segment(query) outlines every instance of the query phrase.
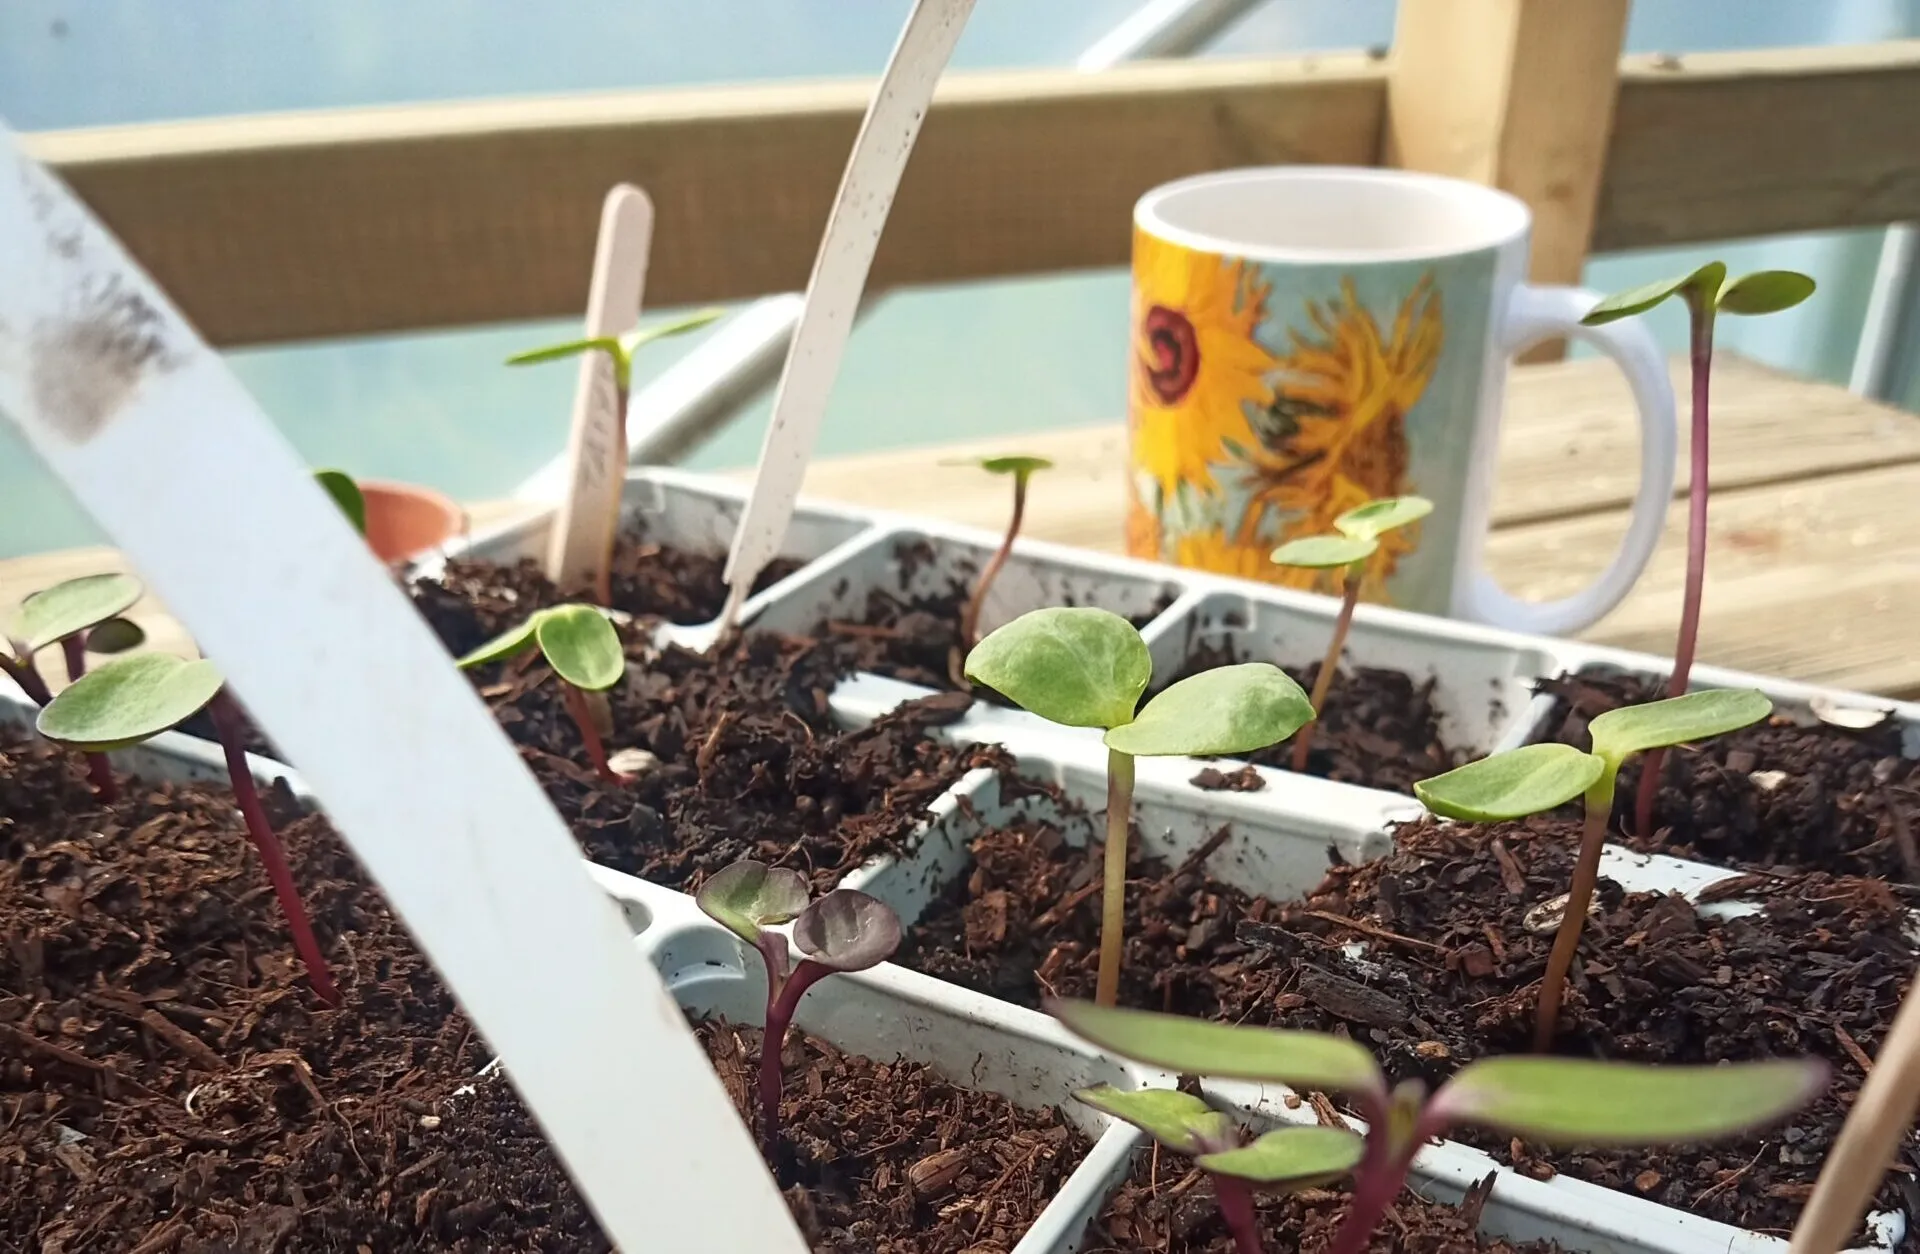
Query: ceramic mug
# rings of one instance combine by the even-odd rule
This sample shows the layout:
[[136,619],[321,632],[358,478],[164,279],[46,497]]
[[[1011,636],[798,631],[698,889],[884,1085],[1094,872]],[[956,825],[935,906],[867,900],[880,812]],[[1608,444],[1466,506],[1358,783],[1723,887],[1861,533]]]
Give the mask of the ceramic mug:
[[[1630,590],[1658,542],[1675,478],[1676,415],[1666,362],[1650,333],[1632,321],[1588,329],[1578,321],[1601,297],[1596,292],[1526,283],[1531,211],[1516,197],[1478,185],[1434,176],[1379,169],[1300,166],[1216,172],[1162,186],[1137,202],[1134,223],[1128,549],[1133,555],[1283,585],[1332,591],[1339,573],[1274,567],[1267,555],[1283,540],[1329,532],[1338,514],[1372,499],[1413,494],[1435,503],[1426,521],[1387,536],[1363,573],[1362,594],[1367,600],[1545,634],[1573,631],[1600,618]],[[1532,604],[1505,594],[1481,568],[1508,358],[1537,342],[1564,335],[1607,353],[1628,379],[1641,424],[1640,482],[1625,537],[1611,565],[1591,586],[1562,600]]]

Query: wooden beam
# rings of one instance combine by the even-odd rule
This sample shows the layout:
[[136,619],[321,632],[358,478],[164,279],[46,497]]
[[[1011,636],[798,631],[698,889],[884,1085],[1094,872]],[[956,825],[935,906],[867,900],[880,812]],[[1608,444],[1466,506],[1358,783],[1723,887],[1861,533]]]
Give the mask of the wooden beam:
[[1474,181],[1514,193],[1535,211],[1531,276],[1542,283],[1577,283],[1586,259],[1613,113],[1619,53],[1626,25],[1629,0],[1401,0],[1388,72],[1385,164]]
[[1625,60],[1594,241],[1595,250],[1645,247],[1816,229],[1881,225],[1920,218],[1920,152],[1913,140],[1912,119],[1920,115],[1920,39],[1861,46],[1636,57]]
[[[1629,0],[1401,0],[1389,68],[1384,159],[1390,165],[1464,179],[1512,192],[1533,210],[1531,276],[1537,283],[1572,284],[1579,282],[1591,238],[1615,102],[1619,56],[1626,28]],[[1544,344],[1527,353],[1528,360],[1558,359],[1565,344]]]
[[[579,313],[599,206],[608,186],[625,179],[647,188],[659,210],[649,302],[657,306],[735,299],[802,287],[871,87],[866,81],[661,91],[608,96],[382,108],[46,133],[30,137],[29,151],[57,168],[215,343],[227,345]],[[1251,163],[1372,163],[1380,122],[1379,64],[1360,54],[1285,61],[1172,62],[1122,67],[1096,76],[1057,70],[956,74],[942,86],[907,174],[871,279],[875,287],[1112,264],[1128,254],[1132,201],[1156,184],[1196,172]]]
[[[742,298],[802,286],[870,88],[848,81],[369,109],[40,133],[27,146],[62,172],[217,343],[226,345],[578,314],[600,197],[623,178],[646,185],[661,210],[654,300],[661,305]],[[1125,264],[1131,203],[1152,185],[1201,171],[1266,162],[1379,163],[1388,97],[1386,62],[1355,54],[1282,60],[1173,62],[1124,66],[1095,76],[1050,70],[956,74],[942,88],[903,187],[873,274],[876,287]],[[1920,162],[1902,120],[1920,115],[1920,39],[1859,48],[1751,51],[1625,61],[1593,231],[1594,248],[1615,249],[1920,218]],[[1541,155],[1537,203],[1581,202],[1551,171],[1586,167],[1550,138],[1571,133],[1554,109],[1508,109],[1505,144]],[[1560,96],[1559,72],[1511,57],[1502,102],[1536,91],[1539,69]],[[1542,277],[1570,276],[1572,250],[1549,242],[1544,228],[1535,245]],[[1555,4],[1555,16],[1577,22],[1619,0]],[[1469,4],[1523,5],[1529,0],[1422,0],[1412,11]],[[1561,241],[1577,238],[1576,212],[1559,214]]]

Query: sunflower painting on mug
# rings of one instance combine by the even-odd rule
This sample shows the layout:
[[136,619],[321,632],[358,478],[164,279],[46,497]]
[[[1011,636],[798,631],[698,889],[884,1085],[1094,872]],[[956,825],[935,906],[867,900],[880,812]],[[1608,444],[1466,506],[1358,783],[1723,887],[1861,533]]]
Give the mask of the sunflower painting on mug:
[[[1286,540],[1325,533],[1340,514],[1370,501],[1428,490],[1424,479],[1461,480],[1465,458],[1429,434],[1427,457],[1417,457],[1408,419],[1434,388],[1446,335],[1438,264],[1350,268],[1261,264],[1192,249],[1136,229],[1132,355],[1129,404],[1132,479],[1127,527],[1129,553],[1223,574],[1327,592],[1326,572],[1273,566],[1266,555]],[[1438,555],[1410,580],[1394,578],[1422,544],[1418,526],[1388,536],[1364,568],[1364,598],[1403,605],[1445,600],[1453,555]],[[1469,380],[1445,379],[1467,421],[1473,409]],[[1480,344],[1460,354],[1478,358]]]

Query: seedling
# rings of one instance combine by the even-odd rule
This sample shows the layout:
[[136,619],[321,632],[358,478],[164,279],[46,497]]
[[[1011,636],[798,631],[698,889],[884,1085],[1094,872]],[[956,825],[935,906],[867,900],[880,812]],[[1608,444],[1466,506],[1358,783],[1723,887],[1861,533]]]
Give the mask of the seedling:
[[[1709,484],[1709,385],[1716,314],[1761,315],[1787,310],[1808,298],[1816,288],[1813,278],[1791,271],[1760,271],[1729,281],[1725,264],[1715,260],[1686,275],[1638,287],[1603,299],[1582,320],[1585,325],[1599,325],[1650,310],[1671,297],[1679,297],[1687,306],[1690,322],[1691,425],[1688,543],[1683,605],[1671,676],[1665,696],[1686,694],[1696,645],[1703,590]],[[1653,836],[1653,813],[1665,756],[1657,750],[1646,761],[1636,800],[1635,831],[1643,837]]]
[[139,744],[181,723],[206,707],[223,748],[231,785],[250,840],[261,858],[315,993],[329,1006],[339,1005],[339,995],[315,938],[280,843],[268,819],[247,764],[243,746],[245,721],[213,664],[156,653],[142,653],[114,659],[70,685],[41,710],[35,725],[50,740],[98,755]]
[[[857,890],[837,889],[810,903],[807,879],[798,872],[743,859],[710,876],[695,895],[699,908],[759,952],[767,973],[767,998],[758,1084],[762,1134],[770,1158],[780,1144],[779,1101],[781,1095],[783,1042],[801,998],[813,984],[833,973],[862,971],[889,959],[901,943],[902,931],[898,916],[882,902]],[[788,939],[772,928],[792,921],[792,941],[805,957],[789,971]]]
[[[37,652],[56,643],[62,647],[70,682],[86,674],[86,652],[117,653],[135,647],[145,639],[140,627],[119,616],[139,600],[143,590],[139,581],[125,574],[109,573],[73,578],[28,596],[5,629],[6,649],[0,649],[0,668],[39,706],[45,707],[53,697],[35,662]],[[103,754],[87,754],[90,778],[98,796],[109,804],[118,798],[110,766]]]
[[1350,1173],[1362,1161],[1364,1141],[1350,1130],[1316,1126],[1284,1126],[1252,1139],[1238,1122],[1190,1093],[1167,1089],[1121,1090],[1105,1084],[1076,1092],[1078,1100],[1144,1130],[1164,1147],[1189,1157],[1209,1176],[1221,1216],[1234,1238],[1238,1254],[1264,1254],[1253,1201],[1254,1186],[1288,1193],[1332,1182]]
[[544,363],[573,357],[590,352],[605,352],[612,361],[617,393],[617,408],[623,455],[627,444],[627,418],[633,362],[640,349],[659,340],[688,333],[709,325],[724,315],[725,310],[714,308],[705,310],[677,319],[637,329],[624,336],[603,336],[578,339],[521,352],[508,358],[506,363],[514,366]]
[[[1812,1098],[1826,1085],[1827,1069],[1817,1058],[1669,1067],[1550,1057],[1493,1058],[1470,1062],[1430,1096],[1417,1078],[1392,1086],[1370,1053],[1350,1039],[1309,1032],[1227,1025],[1165,1014],[1100,1007],[1088,1003],[1051,1001],[1045,1008],[1078,1036],[1131,1061],[1189,1075],[1258,1081],[1347,1096],[1369,1125],[1349,1211],[1327,1254],[1358,1254],[1402,1186],[1415,1156],[1424,1144],[1455,1125],[1469,1124],[1545,1143],[1632,1147],[1698,1142],[1744,1132],[1780,1119]],[[1241,1241],[1241,1254],[1258,1250]]]
[[[1341,655],[1362,585],[1367,561],[1378,551],[1381,535],[1422,519],[1432,512],[1432,503],[1424,498],[1410,496],[1377,500],[1345,512],[1334,520],[1335,534],[1295,539],[1273,550],[1269,559],[1277,565],[1316,569],[1340,569],[1343,573],[1343,598],[1330,643],[1315,680],[1310,702],[1316,718],[1324,711],[1326,698]],[[1305,773],[1314,730],[1311,725],[1302,730],[1293,746],[1292,769],[1297,773]]]
[[601,724],[610,721],[604,693],[622,679],[625,667],[624,651],[617,632],[605,614],[590,605],[570,604],[537,611],[524,622],[457,660],[461,670],[508,659],[537,647],[561,682],[566,710],[580,731],[591,766],[607,782],[624,785],[632,781],[611,768],[602,737]]
[[960,623],[960,645],[949,664],[956,686],[965,686],[961,655],[977,643],[978,624],[987,593],[1007,560],[1023,522],[1028,483],[1035,472],[1052,468],[1052,461],[1042,457],[1026,455],[1007,455],[964,460],[947,464],[975,465],[993,476],[1011,476],[1013,492],[1012,510],[1006,534],[1000,546],[980,573],[973,591],[963,611]]
[[1630,755],[1723,734],[1755,723],[1770,714],[1771,702],[1757,690],[1708,690],[1603,713],[1590,722],[1591,753],[1558,743],[1530,745],[1486,758],[1415,784],[1414,793],[1434,814],[1474,822],[1509,820],[1545,812],[1584,795],[1584,824],[1570,890],[1540,989],[1535,1044],[1542,1053],[1552,1045],[1565,981],[1574,959],[1595,886],[1619,769]]
[[1151,655],[1136,629],[1121,616],[1089,606],[1031,611],[988,634],[968,655],[964,674],[970,681],[990,687],[1026,710],[1061,725],[1103,729],[1108,754],[1108,800],[1097,1001],[1110,1007],[1117,999],[1123,945],[1125,877],[1136,756],[1214,756],[1249,752],[1285,740],[1314,716],[1306,695],[1280,668],[1263,662],[1219,667],[1175,682],[1139,708],[1151,675]]
[[319,469],[312,472],[315,480],[332,498],[343,514],[356,531],[364,536],[366,528],[366,506],[364,496],[357,482],[345,472],[335,469]]

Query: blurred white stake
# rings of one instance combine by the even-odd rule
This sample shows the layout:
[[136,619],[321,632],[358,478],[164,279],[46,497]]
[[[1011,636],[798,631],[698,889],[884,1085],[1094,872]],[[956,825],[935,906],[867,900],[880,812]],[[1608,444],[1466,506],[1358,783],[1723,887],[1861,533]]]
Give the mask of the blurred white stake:
[[[622,410],[629,398],[617,382],[615,364],[608,353],[596,351],[581,355],[567,456],[568,488],[560,503],[550,540],[546,574],[561,587],[587,582],[598,591],[601,604],[608,603],[608,562],[628,460]],[[638,188],[623,183],[610,191],[603,205],[582,338],[622,337],[633,329],[639,317],[649,257],[654,211],[648,196]]]
[[223,669],[263,729],[310,778],[335,824],[494,1049],[614,1243],[631,1254],[801,1253],[803,1245],[753,1143],[660,979],[639,956],[615,908],[593,886],[568,832],[503,734],[412,607],[227,368],[93,218],[0,127],[0,413],[11,419]]
[[859,131],[810,279],[805,304],[782,373],[755,480],[735,537],[725,574],[730,593],[717,626],[722,636],[735,625],[741,605],[764,566],[778,555],[848,339],[885,221],[938,81],[972,9],[975,0],[917,0]]

